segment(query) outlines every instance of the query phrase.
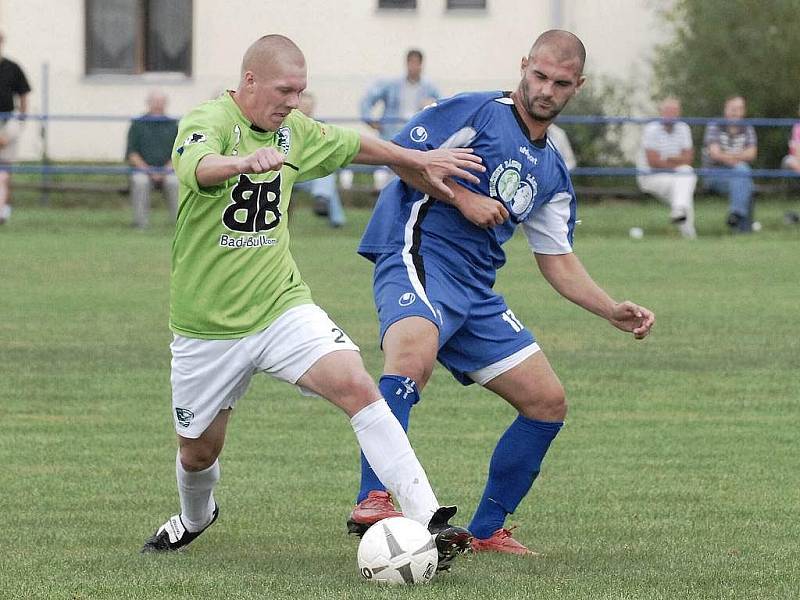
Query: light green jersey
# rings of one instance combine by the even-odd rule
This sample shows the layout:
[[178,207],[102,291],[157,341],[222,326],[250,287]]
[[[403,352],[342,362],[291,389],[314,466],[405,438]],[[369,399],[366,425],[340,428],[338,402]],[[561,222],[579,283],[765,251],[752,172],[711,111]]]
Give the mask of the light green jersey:
[[[303,280],[289,250],[290,239],[287,220],[292,187],[295,182],[324,176],[349,163],[360,150],[359,133],[312,120],[296,110],[289,114],[276,132],[266,132],[254,126],[245,118],[229,93],[225,93],[217,99],[203,104],[181,119],[172,159],[180,184],[180,202],[172,250],[170,326],[174,332],[189,337],[208,339],[225,339],[242,337],[263,329],[289,308],[312,302],[310,290]],[[199,161],[206,155],[245,156],[264,146],[276,147],[287,156],[281,171],[261,174],[243,174],[211,187],[199,187],[195,173]]]

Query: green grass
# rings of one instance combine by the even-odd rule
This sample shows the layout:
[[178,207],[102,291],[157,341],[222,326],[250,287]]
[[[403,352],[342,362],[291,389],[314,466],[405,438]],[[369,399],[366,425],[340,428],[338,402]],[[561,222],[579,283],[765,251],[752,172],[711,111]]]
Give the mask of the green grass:
[[[85,207],[40,207],[33,199],[21,203],[0,233],[0,598],[118,599],[125,598],[328,598],[787,599],[800,597],[800,494],[797,443],[800,420],[800,328],[797,323],[799,229],[782,225],[782,213],[797,203],[760,201],[761,234],[734,238],[725,235],[723,201],[706,199],[698,209],[699,241],[685,243],[666,226],[666,209],[653,203],[601,203],[582,206],[576,248],[589,270],[613,295],[646,304],[658,314],[652,338],[638,343],[557,296],[539,276],[522,239],[512,241],[498,286],[519,318],[533,329],[565,385],[570,403],[568,423],[552,447],[533,491],[510,521],[521,540],[547,554],[541,559],[482,555],[463,559],[452,574],[428,586],[405,589],[375,587],[358,579],[355,566],[356,541],[345,535],[344,523],[357,487],[357,446],[346,419],[332,407],[264,377],[257,378],[232,418],[217,496],[222,509],[220,521],[187,552],[172,556],[140,556],[140,543],[178,506],[174,481],[174,435],[170,415],[167,317],[170,233],[165,211],[156,211],[154,229],[143,233],[128,228],[129,215],[122,201]],[[480,495],[494,442],[513,417],[511,408],[475,386],[464,389],[438,368],[413,419],[410,436],[442,501],[460,504],[466,523]],[[307,203],[292,214],[295,255],[320,304],[360,343],[369,371],[381,371],[368,263],[353,253],[368,213],[351,210],[349,225],[336,232],[311,215]],[[644,240],[628,239],[628,227],[644,227]]]

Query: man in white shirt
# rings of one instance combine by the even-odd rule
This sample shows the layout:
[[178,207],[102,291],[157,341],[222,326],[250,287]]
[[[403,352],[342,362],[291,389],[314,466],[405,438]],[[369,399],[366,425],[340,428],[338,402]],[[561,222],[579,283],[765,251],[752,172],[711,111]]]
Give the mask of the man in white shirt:
[[[637,161],[638,176],[637,182],[641,190],[669,204],[671,208],[670,215],[672,223],[676,225],[684,238],[691,239],[697,238],[694,223],[694,192],[697,181],[697,177],[691,165],[694,157],[694,151],[690,128],[685,122],[678,120],[681,114],[680,99],[669,97],[663,100],[660,106],[660,119],[646,124],[643,129],[641,147]],[[660,172],[650,173],[656,168]]]

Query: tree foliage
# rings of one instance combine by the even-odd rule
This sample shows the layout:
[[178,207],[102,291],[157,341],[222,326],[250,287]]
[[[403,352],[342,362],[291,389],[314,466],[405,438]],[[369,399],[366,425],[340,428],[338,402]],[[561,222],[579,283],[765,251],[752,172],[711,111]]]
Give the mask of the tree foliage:
[[[576,156],[578,166],[619,166],[627,164],[623,146],[624,126],[620,124],[598,123],[558,123],[567,133]],[[591,76],[578,94],[570,102],[562,115],[630,116],[632,111],[631,102],[633,91],[630,84],[610,76]]]
[[[748,116],[757,117],[791,118],[797,116],[800,94],[800,0],[675,0],[670,7],[661,11],[661,16],[674,32],[673,40],[657,48],[654,69],[657,96],[674,95],[682,99],[684,116],[721,116],[724,100],[731,95],[742,95],[747,100]],[[759,127],[757,131],[759,139],[759,167],[776,168],[787,151],[788,128]]]

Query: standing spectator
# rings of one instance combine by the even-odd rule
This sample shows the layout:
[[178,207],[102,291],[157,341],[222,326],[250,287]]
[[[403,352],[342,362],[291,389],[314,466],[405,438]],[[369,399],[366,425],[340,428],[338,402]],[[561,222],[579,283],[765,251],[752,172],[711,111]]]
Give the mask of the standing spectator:
[[721,125],[715,122],[708,125],[704,137],[703,168],[728,169],[734,172],[709,176],[704,181],[705,187],[718,194],[727,194],[729,198],[729,212],[726,223],[733,231],[746,233],[752,231],[753,207],[752,199],[754,187],[749,165],[755,160],[757,153],[757,139],[755,129],[750,125],[743,125],[737,122],[742,120],[746,113],[745,99],[737,94],[726,99],[724,106],[725,123]]
[[[2,55],[3,36],[0,32],[0,167],[14,161],[16,157],[16,142],[21,131],[27,111],[27,96],[30,91],[30,87],[25,75],[20,66]],[[10,172],[6,170],[0,170],[0,224],[4,224],[10,217],[11,212],[10,195]],[[11,115],[15,109],[15,97],[18,102],[16,118]]]
[[[422,78],[423,54],[419,49],[410,49],[406,56],[406,74],[402,77],[379,81],[371,87],[361,101],[360,112],[362,120],[378,132],[383,139],[390,140],[400,131],[407,120],[417,112],[440,97],[439,91],[429,80]],[[375,188],[380,191],[392,176],[387,169],[379,169],[374,172]],[[373,110],[378,103],[382,105],[381,116],[377,119],[373,117]]]
[[547,136],[561,155],[569,171],[572,171],[577,165],[577,161],[568,137],[565,131],[553,123],[547,128]]
[[[294,188],[310,193],[314,202],[314,212],[319,216],[327,216],[332,227],[341,227],[345,223],[346,219],[337,186],[336,173],[331,173],[325,176],[301,182],[295,184]],[[308,117],[314,117],[314,97],[309,91],[304,91],[301,97],[298,109]]]
[[[691,239],[697,238],[694,222],[694,193],[697,181],[697,177],[691,165],[694,157],[694,151],[690,128],[685,122],[679,120],[681,113],[681,103],[677,98],[667,97],[660,104],[660,119],[646,124],[643,129],[641,146],[637,161],[638,176],[637,182],[641,190],[669,204],[671,221],[676,225],[684,238]],[[651,173],[652,168],[662,170],[656,173]]]
[[129,164],[134,168],[130,180],[130,193],[133,210],[133,226],[142,229],[148,228],[150,209],[150,196],[153,188],[161,189],[167,201],[173,222],[177,215],[178,193],[178,179],[172,170],[171,153],[177,135],[178,125],[176,120],[166,116],[167,97],[162,91],[151,91],[146,100],[147,112],[142,116],[133,120],[128,131],[126,157]]

